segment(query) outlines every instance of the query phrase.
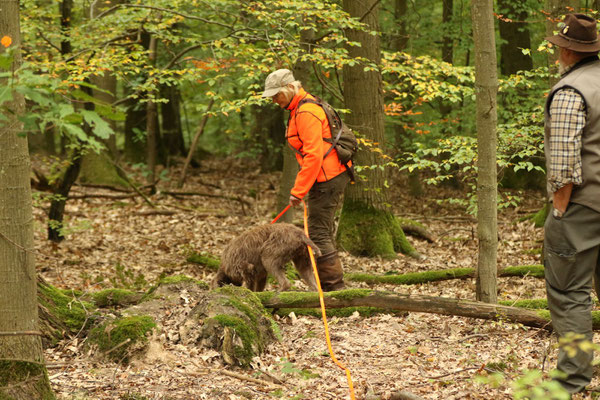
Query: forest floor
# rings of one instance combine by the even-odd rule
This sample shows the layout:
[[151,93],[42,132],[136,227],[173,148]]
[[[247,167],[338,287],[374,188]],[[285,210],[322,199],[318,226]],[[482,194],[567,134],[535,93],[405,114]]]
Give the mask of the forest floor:
[[[153,209],[139,197],[115,198],[93,197],[98,194],[112,196],[123,194],[111,190],[76,186],[66,207],[67,237],[59,245],[46,240],[47,202],[39,201],[34,209],[38,272],[50,283],[58,287],[91,291],[114,286],[145,290],[162,275],[184,274],[209,282],[213,272],[196,264],[186,262],[186,256],[192,251],[220,256],[222,249],[234,237],[254,225],[268,223],[274,216],[279,174],[262,174],[258,167],[232,159],[205,162],[190,173],[184,191],[223,196],[241,197],[246,204],[225,197],[155,195],[150,198],[158,207]],[[512,399],[511,382],[527,369],[552,370],[556,362],[556,341],[548,332],[505,322],[495,322],[423,313],[409,313],[405,316],[385,314],[368,317],[329,318],[334,352],[351,370],[357,399],[362,399],[369,390],[387,399],[392,392],[405,390],[427,399]],[[60,399],[340,399],[349,399],[345,373],[333,364],[328,355],[322,321],[316,317],[292,316],[277,318],[284,339],[270,346],[249,371],[226,366],[216,352],[183,346],[167,331],[158,333],[148,353],[126,366],[107,362],[85,351],[82,338],[66,340],[45,352],[52,386]],[[400,175],[392,181],[390,202],[395,214],[422,222],[436,238],[434,244],[412,236],[408,239],[426,259],[420,261],[400,255],[394,260],[355,257],[342,252],[345,272],[400,273],[477,266],[476,222],[462,208],[437,200],[465,195],[460,191],[442,187],[426,188],[424,197],[414,198],[408,195],[405,181]],[[499,215],[498,267],[539,264],[543,232],[530,221],[519,222],[520,217],[536,211],[543,205],[543,195],[538,192],[525,192],[520,207],[502,210]],[[378,285],[381,290],[475,300],[475,279],[465,279],[406,286]],[[531,277],[499,278],[499,300],[545,298],[543,279]],[[507,380],[497,387],[477,381],[476,377],[488,374],[484,367],[502,369]],[[246,377],[264,380],[270,375],[281,379],[281,386],[269,386],[224,374],[224,370]],[[175,168],[171,179],[158,184],[161,191],[174,190],[179,171]],[[365,284],[348,282],[347,287],[369,287]]]

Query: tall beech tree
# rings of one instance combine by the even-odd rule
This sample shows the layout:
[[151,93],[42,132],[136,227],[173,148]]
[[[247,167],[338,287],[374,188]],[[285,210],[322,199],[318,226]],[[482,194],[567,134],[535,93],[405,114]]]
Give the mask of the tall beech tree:
[[[418,254],[408,242],[398,222],[387,205],[389,200],[386,188],[386,172],[381,166],[385,163],[380,153],[362,148],[355,157],[355,164],[365,167],[359,173],[365,177],[347,187],[339,225],[338,240],[343,248],[351,253],[373,256],[395,257],[397,252],[417,256]],[[344,82],[344,98],[346,107],[351,110],[351,114],[345,117],[346,122],[363,138],[370,143],[379,146],[384,146],[384,111],[381,73],[375,68],[367,68],[362,62],[354,65],[346,65],[343,70]],[[349,29],[346,33],[350,41],[360,43],[361,46],[347,46],[350,57],[361,57],[376,65],[380,63],[380,45],[379,37],[362,30]],[[358,1],[344,0],[343,7],[351,16],[362,20],[370,30],[379,31],[378,20],[379,0]]]
[[476,294],[477,300],[496,304],[497,298],[497,155],[497,139],[496,135],[497,123],[497,105],[496,98],[498,87],[493,6],[492,0],[472,0],[472,20],[474,44],[475,69],[476,116],[477,138],[477,165],[478,169],[477,182],[478,238],[479,242],[478,265],[476,276]]
[[[9,112],[3,112],[3,120],[0,124],[0,398],[21,400],[42,399],[54,399],[44,363],[41,338],[38,331],[37,283],[35,270],[32,201],[30,182],[30,165],[26,135],[21,134],[22,125],[18,118],[24,111],[25,105],[24,98],[14,90],[11,99],[2,105]],[[9,61],[7,50],[9,48],[13,57],[11,68],[14,73],[20,65],[20,43],[19,0],[5,0],[0,3],[0,56]],[[0,78],[0,87],[7,88],[8,78]]]

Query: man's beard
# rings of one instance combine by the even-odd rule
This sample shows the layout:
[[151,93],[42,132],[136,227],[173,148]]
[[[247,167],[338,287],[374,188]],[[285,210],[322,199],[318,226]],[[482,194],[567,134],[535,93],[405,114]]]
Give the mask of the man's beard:
[[568,67],[564,63],[559,60],[558,69],[559,67],[559,74],[562,75],[567,71]]

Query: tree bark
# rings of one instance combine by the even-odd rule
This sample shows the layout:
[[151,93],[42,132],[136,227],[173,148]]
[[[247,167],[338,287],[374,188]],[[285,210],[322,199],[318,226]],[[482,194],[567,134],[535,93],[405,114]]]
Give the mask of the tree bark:
[[492,303],[497,301],[497,169],[496,153],[497,141],[496,133],[497,117],[496,96],[498,87],[493,6],[492,0],[473,0],[472,5],[472,11],[475,63],[476,119],[478,142],[478,166],[477,189],[478,223],[478,233],[479,245],[476,290],[477,300]]
[[162,119],[162,124],[161,131],[167,158],[168,161],[171,156],[185,155],[185,149],[181,122],[180,99],[180,91],[178,86],[171,86],[161,85],[161,97],[167,99],[167,103],[163,103],[160,108]]
[[451,27],[453,23],[453,0],[443,0],[443,7],[442,24],[445,28],[444,31],[445,33],[443,37],[442,44],[442,60],[448,63],[453,64],[453,48],[454,40],[453,40]]
[[[148,182],[149,184],[154,185],[155,181],[155,175],[157,155],[158,132],[157,115],[157,104],[151,99],[156,93],[149,93],[149,97],[146,110],[147,114],[146,122],[147,144],[147,166],[149,171]],[[156,59],[157,41],[155,36],[150,37],[149,56],[149,64],[154,66]]]
[[[356,165],[371,167],[360,172],[366,177],[347,187],[338,230],[338,240],[343,248],[353,254],[394,258],[398,251],[406,254],[419,256],[406,239],[398,222],[387,206],[388,198],[385,183],[387,179],[385,168],[378,168],[384,165],[384,160],[380,153],[364,149],[359,150],[354,159]],[[363,137],[379,148],[384,148],[384,117],[382,79],[380,72],[375,70],[365,71],[362,63],[354,66],[343,66],[345,106],[351,110],[351,114],[345,118],[346,123]],[[356,30],[349,30],[345,33],[350,41],[360,42],[361,46],[348,46],[349,57],[363,57],[376,64],[380,64],[380,49],[379,36]],[[343,7],[352,17],[360,18],[372,31],[379,31],[378,16],[379,5],[377,0],[356,1],[344,0]]]
[[502,75],[509,75],[524,70],[531,70],[533,67],[533,62],[531,56],[523,53],[522,49],[531,49],[531,40],[528,25],[525,21],[528,16],[527,10],[516,10],[514,0],[498,0],[498,4],[499,12],[502,16],[499,21],[499,28],[500,36],[504,42],[501,45],[501,59],[500,66]]
[[[7,119],[0,126],[0,311],[0,399],[54,399],[47,376],[42,349],[41,337],[38,333],[38,323],[35,259],[33,255],[34,247],[32,199],[30,184],[30,174],[31,170],[26,137],[20,136],[22,125],[18,118],[24,112],[25,106],[24,98],[17,91],[13,91],[13,100],[5,104],[12,112],[4,114]],[[12,71],[17,70],[21,62],[20,49],[19,0],[0,2],[0,33],[11,38],[14,57]],[[3,77],[0,81],[0,86],[5,86],[9,81]],[[0,46],[0,54],[6,52],[5,46]]]
[[[338,292],[326,293],[324,299],[326,308],[373,307],[401,311],[431,313],[498,321],[505,321],[522,324],[526,326],[551,330],[552,328],[548,310],[537,311],[513,307],[466,300],[449,298],[381,292],[359,289],[353,289]],[[277,293],[265,292],[258,295],[265,307],[277,309],[284,308],[320,308],[319,296],[315,293],[305,293],[295,292],[291,295],[287,293]],[[599,327],[596,322],[595,329]]]

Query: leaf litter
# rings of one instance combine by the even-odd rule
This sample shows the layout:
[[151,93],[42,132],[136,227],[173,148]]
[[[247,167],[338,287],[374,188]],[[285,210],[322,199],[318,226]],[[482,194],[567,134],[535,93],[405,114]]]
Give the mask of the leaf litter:
[[[92,196],[112,192],[105,189],[78,186],[73,190],[85,198],[69,200],[66,207],[67,239],[57,245],[46,240],[46,203],[42,202],[34,209],[38,273],[56,287],[92,291],[113,286],[145,291],[162,276],[181,274],[209,282],[215,272],[185,260],[192,251],[218,256],[231,239],[254,225],[268,223],[274,217],[279,173],[261,174],[257,166],[233,159],[205,162],[189,176],[184,190],[226,197],[174,196],[159,192],[151,197],[161,214],[138,197],[117,200]],[[181,344],[178,329],[193,306],[189,293],[182,292],[177,304],[163,311],[158,330],[150,339],[148,351],[128,365],[109,363],[87,351],[82,338],[68,339],[45,351],[52,386],[59,399],[349,399],[348,386],[344,372],[330,361],[321,319],[293,314],[277,318],[283,340],[272,345],[245,370],[225,365],[216,351]],[[488,374],[491,366],[500,367],[509,381],[527,369],[540,369],[547,373],[556,365],[556,341],[548,332],[515,324],[423,313],[389,314],[361,317],[357,313],[347,318],[329,317],[333,351],[350,370],[358,400],[373,392],[383,400],[402,389],[426,399],[512,399],[509,382],[496,387],[475,382],[474,377]],[[442,187],[426,188],[422,198],[411,198],[406,192],[406,180],[398,173],[391,188],[390,198],[394,214],[422,222],[437,239],[433,244],[415,237],[408,238],[426,260],[417,260],[400,254],[395,260],[357,257],[341,252],[345,272],[402,273],[477,266],[476,220],[459,207],[436,200],[464,195],[459,191]],[[498,268],[519,265],[539,264],[543,231],[528,220],[518,222],[520,217],[538,210],[543,204],[543,193],[529,192],[520,208],[502,210],[499,214]],[[378,290],[475,300],[475,279],[463,279],[415,285],[376,285]],[[499,300],[513,300],[545,297],[543,280],[531,277],[498,278]],[[170,180],[159,183],[160,190],[174,190],[179,171],[172,170]],[[348,288],[371,287],[365,283],[347,282]]]

